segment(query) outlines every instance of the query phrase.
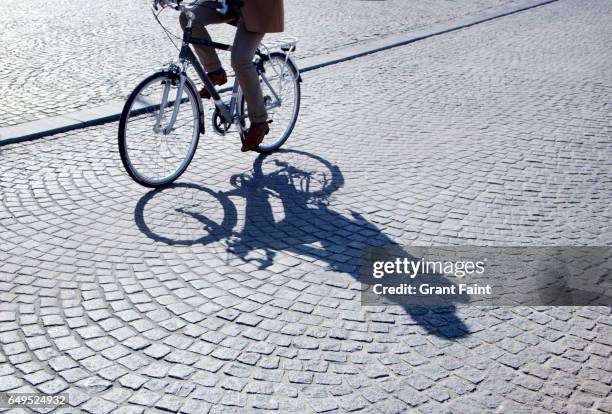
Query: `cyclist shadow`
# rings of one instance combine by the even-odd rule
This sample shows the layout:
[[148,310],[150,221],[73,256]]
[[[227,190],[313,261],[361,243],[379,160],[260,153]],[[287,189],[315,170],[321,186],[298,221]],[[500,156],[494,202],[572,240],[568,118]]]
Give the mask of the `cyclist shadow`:
[[[169,188],[197,189],[213,195],[222,208],[222,218],[216,219],[206,215],[200,207],[192,204],[174,206],[174,210],[186,216],[193,224],[206,229],[206,235],[201,237],[170,237],[157,235],[145,221],[144,212],[148,203],[157,195],[165,191],[156,190],[145,195],[136,208],[136,221],[142,231],[151,238],[169,244],[200,245],[218,241],[225,242],[227,252],[243,261],[255,264],[259,270],[273,266],[278,252],[292,253],[326,266],[325,271],[320,275],[323,279],[326,272],[347,273],[359,281],[362,249],[367,246],[385,246],[396,250],[401,247],[357,211],[350,210],[344,215],[330,208],[334,193],[344,185],[344,178],[339,168],[321,157],[303,151],[287,150],[270,155],[261,155],[255,161],[252,171],[231,176],[230,182],[233,187],[231,191],[220,193],[192,184],[180,184]],[[445,338],[460,338],[469,335],[469,329],[457,315],[455,305],[432,307],[416,306],[403,306],[411,318],[428,333]],[[238,221],[236,209],[229,197],[239,197],[246,202],[244,221],[241,232],[232,231]],[[442,275],[435,275],[439,284],[450,284]]]

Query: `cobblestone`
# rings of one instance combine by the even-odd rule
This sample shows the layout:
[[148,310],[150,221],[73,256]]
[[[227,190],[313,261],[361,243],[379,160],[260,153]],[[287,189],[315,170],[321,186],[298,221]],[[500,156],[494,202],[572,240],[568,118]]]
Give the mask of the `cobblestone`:
[[[111,0],[92,8],[83,8],[68,0],[57,0],[51,9],[44,0],[36,0],[14,7],[1,3],[0,10],[4,25],[3,36],[6,62],[0,66],[0,91],[4,99],[0,127],[26,122],[90,107],[125,98],[143,77],[177,57],[177,52],[151,15],[148,0],[125,2]],[[461,0],[450,2],[443,0],[430,1],[426,4],[414,1],[407,5],[405,0],[388,0],[384,3],[363,1],[286,0],[286,33],[300,37],[299,57],[307,57],[332,51],[389,35],[421,29],[431,25],[496,11],[504,11],[521,4],[525,0]],[[161,21],[176,35],[180,35],[177,13],[169,9],[161,14]],[[215,40],[232,43],[232,29],[220,25],[212,30]],[[226,53],[221,57],[230,69],[228,57]],[[289,257],[287,266],[295,263]]]
[[[367,243],[566,245],[610,245],[612,122],[609,106],[611,52],[606,37],[612,9],[608,1],[564,1],[450,34],[313,72],[305,76],[302,114],[285,151],[264,158],[240,154],[237,142],[204,136],[196,158],[176,187],[151,193],[131,182],[122,169],[116,147],[116,125],[109,125],[1,148],[0,245],[0,392],[31,386],[47,392],[68,390],[74,410],[88,412],[212,412],[264,410],[320,412],[334,411],[509,412],[582,412],[609,407],[611,372],[610,309],[605,307],[563,308],[538,307],[413,309],[360,307],[355,270],[360,247]],[[177,212],[178,207],[191,208],[227,229],[227,237],[211,238],[202,222]],[[279,166],[287,164],[301,177],[310,177],[308,194],[292,185]],[[273,233],[283,234],[283,247],[271,243]],[[267,254],[277,258],[270,266],[260,266]],[[233,175],[254,187],[236,187]],[[176,244],[166,242],[187,235],[192,238]]]

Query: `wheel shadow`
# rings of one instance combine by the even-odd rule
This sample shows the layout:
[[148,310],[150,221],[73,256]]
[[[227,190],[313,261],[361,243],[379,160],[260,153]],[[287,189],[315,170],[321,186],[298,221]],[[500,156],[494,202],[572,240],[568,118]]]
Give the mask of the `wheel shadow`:
[[[401,247],[357,211],[349,210],[343,214],[333,209],[334,193],[344,185],[344,178],[339,168],[318,155],[302,151],[286,150],[257,157],[251,171],[232,176],[230,180],[233,189],[226,192],[217,192],[195,184],[180,184],[147,193],[138,203],[135,210],[135,221],[141,231],[151,239],[172,245],[202,245],[219,242],[223,243],[227,252],[242,260],[256,265],[259,270],[273,266],[278,252],[292,253],[326,265],[325,271],[347,273],[359,281],[362,249],[368,246],[384,246],[396,249]],[[460,338],[469,335],[469,329],[457,315],[455,305],[441,307],[403,306],[407,313],[428,333],[445,338]],[[244,221],[239,232],[233,231],[238,222],[237,210],[231,199],[237,197],[245,201]],[[168,225],[160,226],[158,220],[175,223],[171,232]],[[146,213],[153,205],[157,214]]]
[[178,183],[164,188],[152,190],[143,196],[136,205],[134,212],[134,220],[141,232],[153,240],[170,245],[182,245],[186,246],[203,245],[229,238],[237,221],[237,212],[235,206],[225,192],[216,192],[206,187],[193,183]]

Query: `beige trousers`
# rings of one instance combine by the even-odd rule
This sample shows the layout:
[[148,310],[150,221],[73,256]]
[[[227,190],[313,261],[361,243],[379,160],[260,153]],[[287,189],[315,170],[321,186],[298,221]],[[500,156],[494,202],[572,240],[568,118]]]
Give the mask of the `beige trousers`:
[[[241,18],[237,12],[230,10],[225,16],[215,10],[219,7],[219,3],[203,0],[199,0],[193,10],[195,16],[192,31],[194,37],[212,40],[205,26],[211,24],[228,23],[238,19],[237,29],[231,53],[231,64],[245,97],[248,107],[250,123],[259,123],[267,121],[268,117],[265,106],[259,78],[253,62],[253,58],[256,50],[265,34],[247,31]],[[193,45],[199,59],[207,72],[210,72],[221,69],[222,65],[214,48],[198,45]],[[187,18],[181,13],[180,19],[181,27],[186,28]]]

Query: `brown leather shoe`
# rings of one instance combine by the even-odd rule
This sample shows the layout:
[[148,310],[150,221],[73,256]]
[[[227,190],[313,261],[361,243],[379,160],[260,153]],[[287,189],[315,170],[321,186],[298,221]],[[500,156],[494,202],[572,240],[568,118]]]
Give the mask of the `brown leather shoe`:
[[251,151],[259,146],[263,140],[266,134],[268,134],[270,129],[267,122],[262,123],[258,123],[252,124],[248,131],[246,132],[244,141],[243,142],[241,150],[243,152]]
[[[207,73],[207,75],[212,83],[214,85],[218,86],[226,84],[228,80],[225,70],[222,68],[216,71]],[[208,91],[205,86],[199,92],[201,99],[210,99],[212,94]]]

